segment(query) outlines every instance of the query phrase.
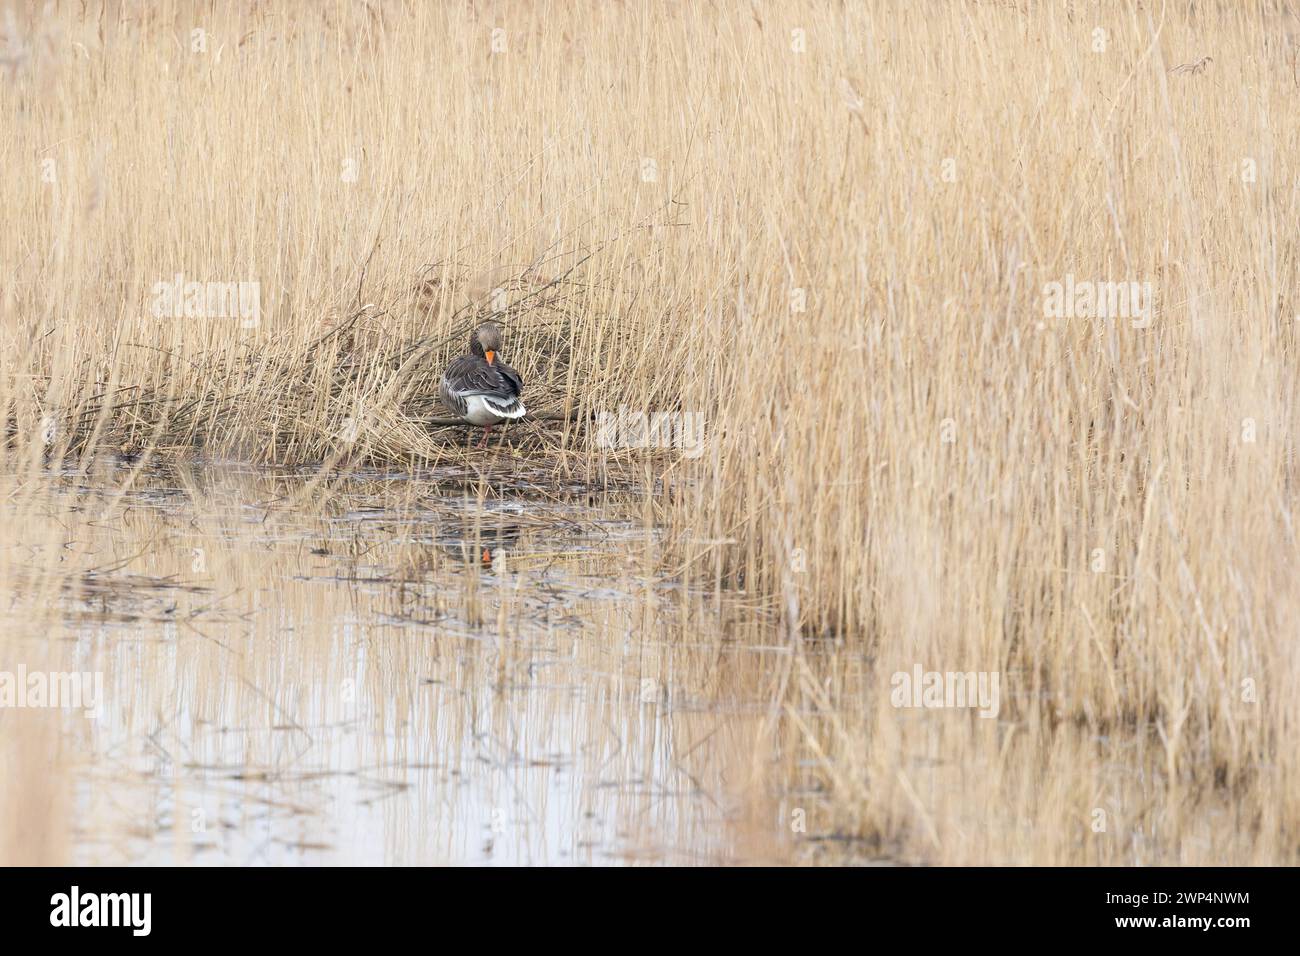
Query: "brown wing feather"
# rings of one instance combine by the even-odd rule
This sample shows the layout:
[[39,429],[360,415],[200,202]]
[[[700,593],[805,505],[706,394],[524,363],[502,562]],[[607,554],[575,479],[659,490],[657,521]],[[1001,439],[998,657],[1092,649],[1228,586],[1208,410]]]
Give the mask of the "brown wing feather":
[[502,362],[497,362],[494,366],[498,371],[501,377],[516,397],[522,396],[523,380],[516,370]]
[[522,392],[523,384],[521,377],[514,369],[502,362],[491,364],[475,355],[457,357],[444,372],[439,385],[439,395],[444,406],[455,415],[462,417],[467,413],[467,396],[481,395],[506,409],[513,408]]

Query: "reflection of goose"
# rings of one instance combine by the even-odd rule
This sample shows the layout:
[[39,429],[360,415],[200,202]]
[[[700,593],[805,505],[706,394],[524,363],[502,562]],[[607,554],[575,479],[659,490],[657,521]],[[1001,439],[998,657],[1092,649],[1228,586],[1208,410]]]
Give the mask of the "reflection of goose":
[[437,537],[435,543],[438,548],[462,563],[503,571],[506,557],[519,538],[520,528],[515,524],[479,524],[476,532],[474,521],[465,521],[459,527],[446,529]]

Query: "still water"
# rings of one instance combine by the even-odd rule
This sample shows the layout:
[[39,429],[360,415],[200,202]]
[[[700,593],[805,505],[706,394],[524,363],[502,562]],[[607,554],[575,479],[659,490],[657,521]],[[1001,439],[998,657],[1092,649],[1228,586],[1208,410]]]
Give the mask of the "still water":
[[60,667],[103,676],[99,717],[53,710],[40,719],[59,721],[59,773],[68,792],[54,825],[67,827],[67,862],[86,864],[435,864],[788,863],[799,858],[784,818],[788,782],[775,782],[770,701],[783,653],[759,609],[741,593],[696,590],[673,571],[643,492],[557,483],[553,476],[457,467],[422,474],[362,472],[336,479],[211,462],[147,474],[46,475],[13,521],[5,549],[25,548],[35,566],[68,568],[52,606],[35,615],[18,570],[0,620],[8,668],[59,649]]

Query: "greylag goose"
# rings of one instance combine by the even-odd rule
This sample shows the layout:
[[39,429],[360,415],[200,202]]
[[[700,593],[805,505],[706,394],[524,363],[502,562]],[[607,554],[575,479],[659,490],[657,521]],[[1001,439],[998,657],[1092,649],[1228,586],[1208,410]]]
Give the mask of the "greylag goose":
[[484,427],[484,434],[479,447],[486,443],[491,427],[502,422],[521,418],[527,411],[520,399],[523,383],[519,373],[498,358],[502,332],[496,323],[486,322],[473,331],[470,338],[470,353],[452,361],[442,375],[439,387],[440,399],[445,408],[471,425]]

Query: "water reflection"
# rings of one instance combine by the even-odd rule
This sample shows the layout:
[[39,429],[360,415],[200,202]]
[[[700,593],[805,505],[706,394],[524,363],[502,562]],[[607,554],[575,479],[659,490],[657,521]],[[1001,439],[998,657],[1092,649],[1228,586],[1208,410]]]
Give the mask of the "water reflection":
[[81,516],[63,540],[36,547],[64,547],[90,568],[63,596],[54,632],[11,644],[31,651],[51,637],[68,639],[75,667],[103,672],[107,698],[102,718],[74,728],[61,714],[74,787],[72,861],[85,864],[779,862],[790,854],[768,795],[754,782],[776,649],[727,637],[753,624],[751,611],[696,594],[661,571],[658,536],[636,494],[538,494],[528,478],[513,486],[464,471],[413,477],[373,473],[342,481],[208,465],[154,476],[123,495],[110,480],[51,482],[48,509]]

